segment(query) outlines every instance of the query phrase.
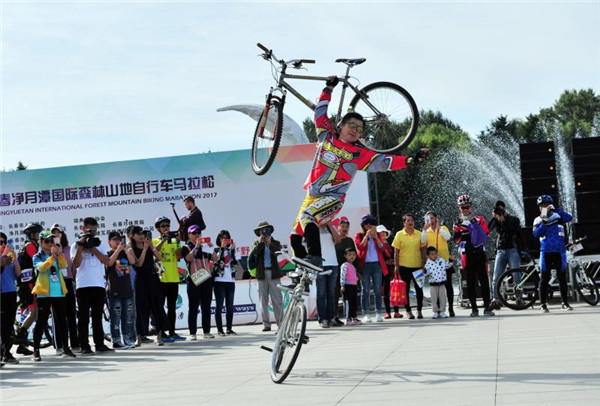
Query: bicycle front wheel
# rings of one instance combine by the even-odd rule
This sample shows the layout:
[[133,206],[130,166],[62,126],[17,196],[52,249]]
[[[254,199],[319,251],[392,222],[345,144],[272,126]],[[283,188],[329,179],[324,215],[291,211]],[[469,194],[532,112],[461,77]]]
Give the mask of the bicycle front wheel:
[[271,376],[274,383],[282,383],[287,377],[291,371],[298,357],[301,347],[305,340],[305,334],[307,318],[307,312],[303,303],[299,302],[295,302],[290,310],[288,319],[283,322],[281,327],[278,332],[275,345],[273,349],[271,365]]
[[403,88],[391,82],[375,82],[364,87],[350,102],[350,107],[357,113],[361,114],[366,122],[365,132],[362,137],[366,146],[374,151],[382,153],[396,153],[410,144],[416,134],[419,120],[419,115],[416,103],[410,94]]
[[535,270],[529,272],[519,268],[510,269],[502,273],[496,284],[496,290],[502,304],[511,309],[516,310],[523,310],[533,305],[538,296],[538,286],[539,278]]
[[254,135],[251,154],[252,166],[253,171],[258,175],[263,175],[269,170],[276,156],[281,139],[281,135],[283,123],[283,107],[280,101],[272,98],[259,118]]
[[574,273],[574,285],[581,298],[588,304],[593,306],[597,305],[600,299],[598,287],[596,285],[593,279],[586,271],[582,266],[578,266]]

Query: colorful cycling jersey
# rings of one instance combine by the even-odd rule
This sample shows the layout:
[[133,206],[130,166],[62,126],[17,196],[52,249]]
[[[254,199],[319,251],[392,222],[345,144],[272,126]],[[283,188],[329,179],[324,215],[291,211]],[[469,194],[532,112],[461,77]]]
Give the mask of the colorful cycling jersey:
[[332,96],[330,88],[325,88],[321,94],[315,112],[315,119],[319,143],[318,149],[314,160],[312,169],[304,186],[310,196],[315,197],[328,196],[343,200],[358,170],[370,172],[379,172],[402,169],[406,167],[407,156],[396,156],[377,153],[361,145],[352,144],[341,141],[327,115],[327,108]]
[[572,216],[560,209],[554,209],[553,213],[545,219],[538,217],[534,220],[533,227],[533,233],[535,237],[540,239],[541,252],[557,252],[562,253],[566,252],[565,245],[565,223],[572,221]]

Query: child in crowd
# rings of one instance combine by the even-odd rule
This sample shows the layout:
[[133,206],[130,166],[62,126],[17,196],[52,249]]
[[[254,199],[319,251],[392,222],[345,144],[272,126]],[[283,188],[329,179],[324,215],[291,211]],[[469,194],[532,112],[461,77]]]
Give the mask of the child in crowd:
[[426,254],[428,258],[425,264],[425,274],[429,276],[431,300],[433,309],[433,319],[449,317],[445,314],[446,305],[446,291],[445,287],[446,279],[446,261],[438,255],[437,249],[430,245],[426,250]]
[[356,269],[353,265],[353,263],[356,259],[357,255],[355,248],[347,248],[344,253],[346,261],[341,267],[341,274],[340,278],[341,286],[340,290],[342,295],[343,295],[346,306],[347,325],[357,325],[362,324],[360,320],[357,319],[357,285],[358,277]]

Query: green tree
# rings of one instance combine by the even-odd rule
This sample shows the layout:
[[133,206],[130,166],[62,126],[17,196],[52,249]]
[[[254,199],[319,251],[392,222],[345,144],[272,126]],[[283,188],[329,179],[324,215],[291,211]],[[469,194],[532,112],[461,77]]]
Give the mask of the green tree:
[[18,161],[18,164],[15,170],[20,171],[25,170],[29,167],[25,165],[21,162],[23,161]]
[[315,124],[313,120],[309,117],[306,117],[302,123],[302,127],[310,142],[314,143],[317,142],[317,137]]

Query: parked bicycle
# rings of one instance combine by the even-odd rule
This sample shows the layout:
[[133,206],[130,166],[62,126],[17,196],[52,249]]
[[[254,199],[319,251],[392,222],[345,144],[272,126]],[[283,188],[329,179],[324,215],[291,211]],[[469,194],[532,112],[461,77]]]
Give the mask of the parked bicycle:
[[[535,260],[531,257],[531,264],[525,267],[510,269],[501,274],[497,282],[496,287],[500,300],[505,306],[514,310],[523,310],[533,305],[539,298],[540,269]],[[567,255],[568,267],[571,269],[573,277],[572,282],[573,286],[583,300],[594,307],[600,300],[598,288],[600,276],[600,267],[585,267],[578,258],[574,257],[574,253],[581,249],[581,242],[583,238],[567,245]],[[549,283],[552,284],[554,277]]]
[[[361,141],[370,149],[382,153],[396,153],[409,144],[416,134],[418,123],[418,109],[412,96],[401,86],[390,82],[374,82],[360,89],[351,81],[356,79],[350,75],[350,69],[365,62],[366,58],[347,59],[343,58],[335,61],[346,65],[345,75],[339,78],[343,86],[337,114],[331,122],[337,123],[341,119],[346,90],[350,89],[355,94],[348,107],[365,118],[366,130]],[[327,81],[328,77],[287,74],[287,68],[303,69],[305,64],[313,64],[316,60],[306,59],[294,59],[286,61],[275,57],[274,52],[258,42],[257,46],[264,52],[260,56],[270,62],[276,86],[271,87],[266,97],[265,107],[256,127],[252,147],[252,168],[257,175],[263,175],[269,170],[276,156],[280,144],[283,121],[283,111],[288,91],[314,112],[316,105],[293,88],[285,79],[321,81]]]
[[332,271],[324,271],[320,268],[309,263],[301,259],[295,257],[290,259],[296,266],[296,270],[287,274],[293,279],[297,281],[294,287],[289,287],[278,285],[280,289],[289,291],[291,297],[279,326],[275,344],[273,349],[263,346],[261,348],[272,352],[271,367],[271,377],[274,383],[282,383],[287,377],[291,371],[298,357],[301,348],[303,344],[308,344],[309,338],[305,335],[307,319],[307,310],[304,304],[304,296],[309,294],[305,291],[305,287],[312,281],[316,280],[317,275],[328,275]]

